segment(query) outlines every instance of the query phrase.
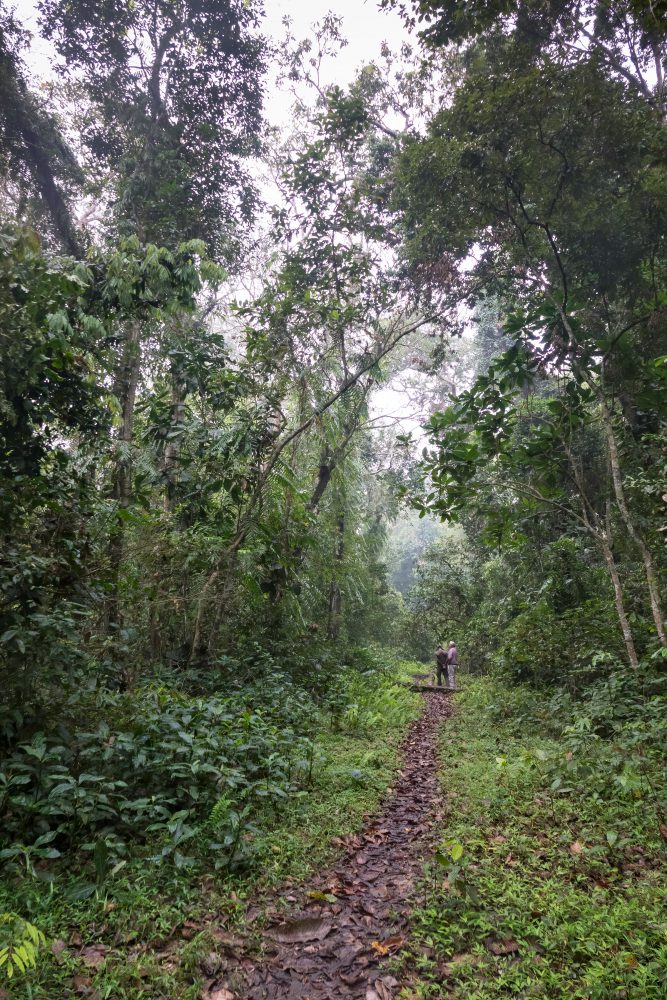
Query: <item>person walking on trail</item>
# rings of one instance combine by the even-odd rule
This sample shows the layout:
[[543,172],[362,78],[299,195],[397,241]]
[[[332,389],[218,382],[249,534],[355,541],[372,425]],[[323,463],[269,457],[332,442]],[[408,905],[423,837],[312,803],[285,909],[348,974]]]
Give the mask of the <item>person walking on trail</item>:
[[437,676],[437,685],[442,687],[442,678],[447,675],[448,654],[445,650],[442,644],[438,644],[435,653]]
[[455,686],[455,671],[458,664],[458,654],[456,645],[454,641],[450,641],[446,656],[447,678],[449,688],[453,690]]

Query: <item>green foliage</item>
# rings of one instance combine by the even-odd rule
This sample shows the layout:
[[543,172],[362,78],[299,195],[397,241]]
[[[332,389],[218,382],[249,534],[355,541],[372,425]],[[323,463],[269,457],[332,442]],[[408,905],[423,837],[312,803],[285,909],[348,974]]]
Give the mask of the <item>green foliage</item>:
[[143,238],[173,247],[184,239],[203,238],[216,258],[233,259],[238,252],[233,223],[250,218],[254,191],[243,160],[257,153],[265,43],[256,33],[258,5],[234,0],[208,0],[207,4],[189,3],[179,7],[159,2],[151,11],[138,4],[119,8],[110,3],[93,14],[87,5],[41,0],[39,25],[63,58],[62,73],[74,75],[93,108],[81,137],[97,164],[114,172],[116,226],[122,231],[139,231]]
[[553,610],[548,599],[544,597],[512,619],[503,633],[494,660],[506,672],[508,679],[513,677],[520,681],[532,680],[536,684],[560,683],[566,686],[583,683],[588,668],[588,677],[595,676],[595,655],[600,649],[621,652],[613,608],[608,600],[593,599],[585,600],[575,608],[566,610],[559,615]]
[[[310,736],[302,738],[298,753],[306,755],[314,747],[313,760],[293,758],[301,789],[280,800],[278,809],[263,797],[254,802],[251,823],[234,793],[228,791],[197,817],[170,817],[171,832],[166,829],[148,833],[146,844],[129,843],[124,866],[112,861],[116,851],[112,840],[107,854],[96,845],[95,858],[83,865],[83,856],[68,852],[63,863],[33,855],[36,872],[50,875],[50,880],[10,872],[0,887],[0,905],[27,911],[52,939],[67,938],[66,928],[76,928],[86,942],[94,941],[105,946],[106,963],[90,974],[102,995],[106,989],[123,1000],[135,1000],[138,989],[161,989],[166,995],[191,1000],[201,992],[200,961],[211,951],[206,930],[180,949],[178,929],[184,921],[205,924],[213,911],[234,928],[250,893],[304,878],[340,854],[339,839],[361,826],[366,815],[375,810],[393,779],[406,726],[419,710],[417,696],[402,688],[397,699],[386,692],[392,688],[394,675],[387,667],[370,674],[371,656],[365,655],[366,680],[341,682],[367,707],[363,712],[369,723],[362,732],[331,731],[328,713],[319,713],[308,697],[284,679],[265,677],[271,701],[276,700],[276,717],[288,723],[287,713],[303,714],[293,740],[305,729]],[[48,955],[28,980],[34,996],[57,996],[69,989],[77,957],[69,948],[56,959]],[[179,960],[167,966],[154,957],[166,939],[171,939]],[[238,835],[237,816],[242,828],[233,862],[227,837]],[[173,844],[166,864],[155,863],[156,851]],[[252,737],[253,725],[236,720],[244,741]],[[261,700],[264,681],[260,678],[250,697]],[[175,849],[196,863],[175,864]],[[147,944],[148,952],[135,958],[137,939]],[[16,987],[16,1000],[28,1000],[27,987]],[[374,701],[383,708],[370,720]],[[190,838],[188,828],[196,824],[198,832]],[[174,844],[174,835],[188,838]],[[384,710],[391,705],[391,718]]]
[[46,943],[44,934],[32,924],[13,913],[0,913],[0,977],[11,979],[17,973],[21,975],[36,967],[39,948]]
[[[186,823],[204,815],[224,791],[236,796],[248,809],[278,808],[285,797],[300,788],[310,749],[309,739],[294,732],[293,726],[303,721],[286,713],[284,701],[263,712],[244,707],[245,700],[216,696],[195,697],[166,688],[148,688],[128,696],[103,694],[90,705],[107,716],[94,730],[62,728],[58,734],[37,734],[6,757],[2,767],[3,809],[7,818],[3,831],[5,846],[36,831],[75,846],[102,838],[118,857],[126,852],[126,842],[154,834],[166,841],[156,859],[172,858],[177,865],[183,863],[182,846],[196,831]],[[22,849],[6,846],[5,858]],[[289,682],[284,678],[282,694]]]
[[[656,798],[655,785],[664,766],[665,682],[654,668],[647,668],[638,681],[619,669],[594,689],[588,729],[589,702],[574,705],[560,694],[549,704],[526,688],[509,689],[489,679],[470,681],[460,698],[458,712],[442,733],[443,782],[454,803],[443,831],[442,873],[465,863],[443,889],[441,873],[426,884],[427,900],[417,914],[418,935],[434,958],[419,958],[421,996],[444,996],[451,987],[479,1000],[524,992],[557,998],[606,997],[621,989],[639,998],[658,997],[664,989],[664,906],[667,890],[663,874],[663,843],[659,827],[664,800]],[[638,749],[649,729],[656,725],[642,749]],[[450,853],[458,843],[459,863]],[[441,985],[444,968],[447,986]]]

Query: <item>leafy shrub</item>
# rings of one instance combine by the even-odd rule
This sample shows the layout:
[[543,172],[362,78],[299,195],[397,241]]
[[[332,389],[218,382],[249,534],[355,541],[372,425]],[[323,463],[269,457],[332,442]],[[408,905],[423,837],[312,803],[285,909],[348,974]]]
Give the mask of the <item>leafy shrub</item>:
[[[311,707],[284,679],[274,681],[267,712],[256,710],[233,698],[219,696],[195,697],[159,686],[124,695],[104,695],[107,719],[93,729],[38,733],[5,758],[0,773],[0,810],[5,814],[0,843],[8,851],[32,838],[48,835],[62,848],[101,838],[123,854],[125,840],[141,841],[156,834],[165,837],[165,857],[183,837],[183,823],[205,817],[221,796],[228,795],[250,810],[277,808],[282,800],[308,780],[312,754],[312,741],[303,733]],[[22,857],[20,849],[12,858]]]
[[0,914],[0,975],[4,975],[10,980],[16,971],[23,973],[32,968],[36,967],[39,948],[45,944],[45,938],[43,933],[33,925],[14,913],[5,912]]
[[[234,867],[251,859],[253,824],[276,817],[288,800],[303,793],[311,783],[318,756],[314,735],[329,722],[359,733],[392,716],[399,723],[405,716],[407,691],[386,685],[385,671],[367,665],[362,676],[354,666],[327,669],[320,683],[319,704],[291,675],[300,674],[303,666],[298,657],[277,663],[271,656],[254,650],[213,672],[222,693],[195,671],[166,670],[145,685],[127,694],[90,684],[71,694],[60,724],[16,745],[0,764],[0,856],[13,873],[32,879],[49,878],[48,863],[73,850],[88,855],[96,873],[73,888],[77,899],[94,893],[130,852],[149,853],[150,860],[189,866],[202,850],[214,855],[216,867]],[[208,685],[207,692],[193,694],[175,685],[176,678],[196,690]],[[94,728],[77,722],[77,716],[102,718]],[[230,682],[228,669],[234,669],[239,684]]]
[[542,686],[557,683],[576,688],[600,675],[602,671],[594,662],[595,655],[601,647],[617,652],[620,638],[613,608],[606,600],[592,599],[559,615],[545,596],[536,603],[523,611],[512,620],[505,630],[494,662],[512,679]]

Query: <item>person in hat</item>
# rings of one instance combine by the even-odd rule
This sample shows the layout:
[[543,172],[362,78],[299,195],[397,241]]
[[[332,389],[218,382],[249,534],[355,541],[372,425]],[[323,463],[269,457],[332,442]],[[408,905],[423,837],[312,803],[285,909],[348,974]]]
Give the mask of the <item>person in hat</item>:
[[458,664],[458,654],[456,645],[454,641],[450,641],[446,655],[446,663],[448,687],[453,690],[455,686],[455,671]]

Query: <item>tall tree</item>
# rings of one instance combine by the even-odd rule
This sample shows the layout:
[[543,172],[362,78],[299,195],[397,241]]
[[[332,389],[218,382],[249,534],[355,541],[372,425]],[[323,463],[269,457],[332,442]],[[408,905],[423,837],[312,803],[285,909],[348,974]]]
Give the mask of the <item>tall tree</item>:
[[[508,25],[503,32],[495,21],[469,53],[467,75],[451,106],[434,117],[427,136],[407,147],[398,174],[405,217],[408,259],[412,268],[444,258],[464,267],[470,301],[491,291],[512,318],[505,328],[518,343],[508,356],[508,369],[521,367],[526,381],[532,369],[560,372],[569,381],[573,400],[585,393],[593,399],[605,442],[614,513],[635,545],[642,562],[656,634],[663,646],[666,642],[654,533],[642,507],[633,509],[627,500],[624,469],[636,469],[649,457],[642,443],[642,433],[658,431],[661,393],[655,360],[665,328],[664,287],[664,240],[667,194],[659,156],[665,140],[665,124],[656,102],[590,52],[572,54],[567,32],[554,30],[529,63],[521,57],[524,42]],[[501,402],[504,391],[518,386],[506,369],[500,378],[479,387],[495,429],[494,448],[509,438],[508,415]],[[641,431],[632,413],[633,406],[643,411]]]
[[[0,6],[0,88],[2,95],[0,106],[0,164],[3,174],[9,173],[16,197],[34,194],[41,209],[41,216],[47,215],[47,234],[52,231],[64,252],[76,257],[82,255],[82,243],[74,223],[69,202],[69,188],[73,183],[81,187],[83,174],[55,119],[26,81],[25,69],[21,60],[21,49],[26,43],[26,35],[3,2]],[[31,222],[36,221],[34,212]]]

